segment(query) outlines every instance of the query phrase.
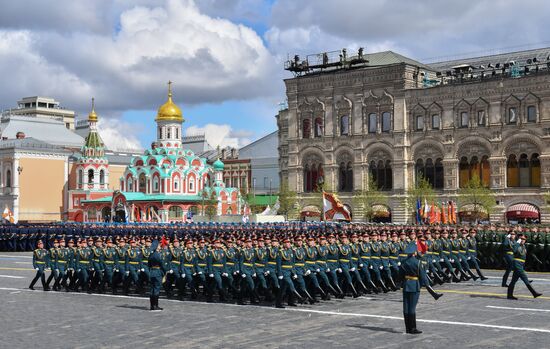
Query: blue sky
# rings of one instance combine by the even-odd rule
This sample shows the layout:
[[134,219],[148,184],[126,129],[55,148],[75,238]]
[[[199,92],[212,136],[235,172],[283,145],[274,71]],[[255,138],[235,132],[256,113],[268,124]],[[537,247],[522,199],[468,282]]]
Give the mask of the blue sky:
[[[186,121],[183,128],[192,133],[205,133],[212,145],[242,146],[276,129],[275,115],[285,96],[283,79],[291,76],[282,69],[287,55],[316,53],[346,48],[353,50],[364,46],[366,52],[392,50],[415,59],[457,55],[468,52],[474,55],[490,54],[489,50],[523,45],[523,48],[549,46],[550,28],[547,24],[550,3],[542,0],[525,0],[520,5],[514,0],[417,0],[103,0],[85,1],[63,0],[20,0],[3,2],[0,14],[0,74],[9,86],[0,90],[0,109],[11,108],[23,96],[41,95],[54,97],[67,108],[76,110],[82,118],[87,115],[91,97],[95,97],[97,110],[102,119],[100,130],[110,148],[131,148],[148,146],[155,139],[154,122],[156,110],[166,100],[166,81],[174,80],[174,100],[182,108]],[[518,21],[518,9],[523,19]]]

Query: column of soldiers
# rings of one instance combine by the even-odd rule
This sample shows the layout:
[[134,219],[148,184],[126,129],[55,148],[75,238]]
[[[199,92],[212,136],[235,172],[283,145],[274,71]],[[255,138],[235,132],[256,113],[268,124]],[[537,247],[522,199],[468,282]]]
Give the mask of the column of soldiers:
[[[407,257],[404,249],[412,243],[417,243],[422,267],[420,284],[436,299],[442,296],[433,290],[432,285],[485,278],[478,263],[480,247],[476,229],[444,227],[410,227],[354,225],[332,225],[286,224],[279,227],[272,225],[251,227],[247,225],[175,228],[171,230],[138,235],[135,231],[131,234],[97,234],[80,237],[58,235],[51,243],[51,248],[46,248],[44,241],[38,240],[33,256],[33,266],[38,271],[29,288],[32,288],[40,278],[44,290],[52,289],[79,292],[144,293],[150,281],[149,257],[151,241],[160,240],[160,256],[164,274],[162,285],[167,298],[216,300],[241,304],[267,302],[279,307],[307,302],[312,304],[332,298],[357,297],[366,294],[397,291],[404,281],[400,273],[401,262]],[[511,244],[513,251],[518,243],[514,240]],[[515,277],[523,279],[520,272]],[[51,272],[46,279],[47,268]]]

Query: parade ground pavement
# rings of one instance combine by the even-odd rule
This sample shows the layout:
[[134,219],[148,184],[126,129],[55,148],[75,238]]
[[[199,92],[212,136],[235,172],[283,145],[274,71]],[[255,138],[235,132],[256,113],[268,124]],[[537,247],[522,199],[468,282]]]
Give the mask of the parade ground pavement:
[[311,305],[307,304],[279,309],[266,305],[245,305],[159,299],[163,312],[149,312],[149,297],[56,292],[43,292],[39,281],[32,292],[28,286],[34,275],[31,253],[0,253],[0,348],[244,348],[519,348],[550,348],[550,273],[529,273],[534,288],[545,295],[534,300],[521,281],[516,286],[518,301],[506,300],[506,290],[500,286],[502,271],[485,270],[487,281],[454,283],[435,287],[445,295],[437,302],[426,292],[422,292],[417,311],[417,325],[424,333],[416,336],[404,334],[401,292],[333,300]]

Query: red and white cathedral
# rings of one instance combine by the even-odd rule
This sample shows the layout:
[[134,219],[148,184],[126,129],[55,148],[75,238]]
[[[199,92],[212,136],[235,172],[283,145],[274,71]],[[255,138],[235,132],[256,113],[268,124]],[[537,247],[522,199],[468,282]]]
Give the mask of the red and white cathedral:
[[241,213],[241,197],[238,188],[226,188],[222,176],[224,165],[219,159],[211,165],[207,163],[207,159],[195,155],[191,150],[183,149],[181,140],[183,119],[181,110],[172,100],[171,84],[169,81],[168,100],[159,109],[155,120],[157,124],[157,140],[142,155],[133,157],[119,181],[119,190],[109,190],[109,162],[105,155],[105,146],[97,130],[98,117],[92,100],[92,110],[88,117],[90,130],[76,162],[76,183],[69,193],[69,220],[76,221],[161,222],[185,221],[195,214],[231,215]]

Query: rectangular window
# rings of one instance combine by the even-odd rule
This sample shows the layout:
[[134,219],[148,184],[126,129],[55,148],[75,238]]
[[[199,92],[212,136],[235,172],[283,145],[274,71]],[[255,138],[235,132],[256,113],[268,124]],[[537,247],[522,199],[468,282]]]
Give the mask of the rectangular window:
[[377,117],[376,113],[371,113],[369,114],[368,123],[368,132],[371,133],[376,133],[377,131]]
[[514,107],[512,107],[508,109],[508,124],[515,124],[517,121],[517,109]]
[[424,117],[421,115],[419,115],[415,117],[416,124],[415,127],[417,131],[420,131],[424,129]]
[[536,107],[534,106],[528,106],[527,109],[527,122],[536,122],[537,117],[536,116]]
[[467,128],[469,125],[469,116],[468,112],[461,112],[460,117],[460,127],[465,128]]
[[349,116],[345,115],[343,116],[341,116],[340,123],[340,134],[343,135],[348,135],[349,133]]
[[263,188],[266,189],[268,188],[268,177],[264,177],[263,182]]
[[385,112],[383,113],[382,114],[382,132],[389,132],[391,127],[391,115],[389,112]]
[[485,111],[483,110],[481,110],[477,112],[477,116],[478,126],[485,126],[486,122],[486,118]]
[[440,128],[440,118],[439,114],[433,114],[432,117],[432,129],[439,130]]

